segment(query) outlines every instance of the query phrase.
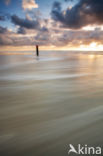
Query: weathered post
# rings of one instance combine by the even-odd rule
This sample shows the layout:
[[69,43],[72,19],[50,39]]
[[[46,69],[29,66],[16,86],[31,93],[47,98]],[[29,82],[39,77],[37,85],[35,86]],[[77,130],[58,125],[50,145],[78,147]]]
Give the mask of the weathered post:
[[36,55],[39,56],[39,47],[40,46],[36,45]]

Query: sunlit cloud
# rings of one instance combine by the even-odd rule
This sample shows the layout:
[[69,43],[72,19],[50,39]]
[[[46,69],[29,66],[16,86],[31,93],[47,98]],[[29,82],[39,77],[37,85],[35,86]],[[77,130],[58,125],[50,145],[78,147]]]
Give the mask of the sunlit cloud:
[[31,10],[35,8],[38,8],[38,4],[34,1],[36,0],[22,0],[22,6],[24,10]]
[[88,26],[86,26],[82,28],[82,30],[87,31],[92,31],[99,30],[103,30],[103,25],[98,26],[96,25],[91,25],[93,26],[90,25]]

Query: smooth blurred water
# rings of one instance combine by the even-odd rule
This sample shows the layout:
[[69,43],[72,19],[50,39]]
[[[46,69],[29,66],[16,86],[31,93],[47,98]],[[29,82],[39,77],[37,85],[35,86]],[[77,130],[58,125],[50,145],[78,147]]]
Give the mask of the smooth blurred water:
[[69,144],[72,144],[76,146],[79,144],[91,146],[103,146],[103,78],[103,57],[102,53],[98,52],[69,52],[65,51],[45,52],[42,51],[38,59],[32,52],[32,55],[10,55],[0,56],[0,156],[67,156]]

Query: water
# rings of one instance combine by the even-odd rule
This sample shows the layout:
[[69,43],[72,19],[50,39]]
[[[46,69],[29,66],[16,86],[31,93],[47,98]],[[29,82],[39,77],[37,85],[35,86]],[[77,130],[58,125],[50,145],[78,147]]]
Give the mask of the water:
[[0,155],[3,156],[68,156],[69,144],[73,144],[75,147],[79,144],[91,146],[102,146],[103,144],[103,76],[103,57],[102,53],[98,52],[65,52],[56,51],[54,52],[41,52],[38,59],[33,53],[30,55],[1,55],[0,58]]

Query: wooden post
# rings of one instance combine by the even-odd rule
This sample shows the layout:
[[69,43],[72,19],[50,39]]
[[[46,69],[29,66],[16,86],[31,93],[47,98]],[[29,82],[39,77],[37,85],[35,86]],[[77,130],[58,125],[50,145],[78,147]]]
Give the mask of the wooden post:
[[39,47],[40,46],[36,45],[36,55],[39,56]]

